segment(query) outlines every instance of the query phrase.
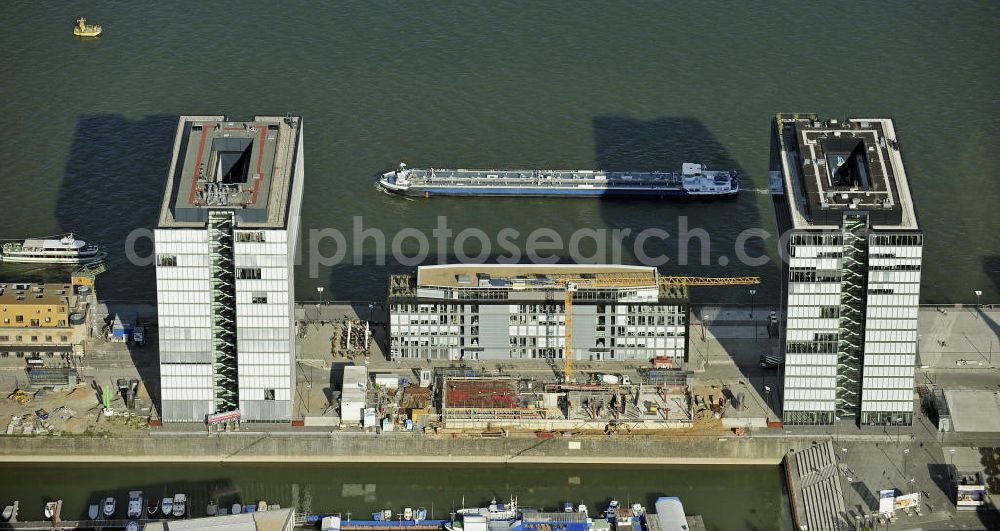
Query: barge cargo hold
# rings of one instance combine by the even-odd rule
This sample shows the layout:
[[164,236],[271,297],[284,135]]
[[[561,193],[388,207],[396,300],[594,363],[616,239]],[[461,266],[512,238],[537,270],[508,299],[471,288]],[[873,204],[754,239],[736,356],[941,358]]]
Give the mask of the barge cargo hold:
[[645,171],[558,170],[482,170],[460,169],[412,169],[401,163],[397,169],[381,174],[378,185],[387,192],[410,196],[528,196],[551,197],[703,197],[734,196],[739,190],[739,179],[736,171],[714,171],[706,169],[703,164],[683,163],[681,172]]

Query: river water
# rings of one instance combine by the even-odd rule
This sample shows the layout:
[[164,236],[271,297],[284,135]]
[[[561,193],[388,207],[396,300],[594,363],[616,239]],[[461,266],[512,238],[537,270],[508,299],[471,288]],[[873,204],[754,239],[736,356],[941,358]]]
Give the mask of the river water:
[[[111,494],[117,498],[119,513],[124,512],[129,490],[138,490],[157,498],[185,492],[196,516],[203,516],[209,501],[214,500],[222,506],[263,500],[310,513],[351,512],[354,519],[368,519],[374,510],[391,509],[397,514],[405,507],[426,507],[437,518],[448,518],[453,507],[476,507],[488,504],[492,496],[501,502],[517,496],[520,505],[560,510],[564,502],[586,503],[591,513],[604,509],[612,496],[624,503],[640,502],[648,507],[661,495],[680,495],[688,514],[701,514],[710,530],[758,530],[789,529],[792,523],[780,467],[590,466],[560,465],[457,465],[449,466],[409,464],[377,465],[276,464],[234,465],[207,464],[123,465],[5,465],[0,483],[0,504],[21,500],[21,520],[40,519],[44,499],[64,499],[63,518],[84,518],[89,504]],[[38,477],[59,478],[50,482],[38,482]]]
[[[974,288],[984,290],[984,300],[997,300],[1000,271],[1000,173],[998,163],[998,34],[986,22],[1000,16],[997,2],[852,4],[835,8],[784,1],[739,5],[726,2],[612,4],[545,2],[330,3],[214,2],[183,10],[170,3],[136,6],[96,1],[83,14],[58,3],[5,3],[0,109],[7,125],[0,129],[0,239],[73,232],[106,245],[117,260],[123,258],[125,235],[155,223],[178,113],[226,113],[234,117],[292,112],[304,116],[307,181],[303,214],[305,230],[333,228],[347,235],[347,263],[319,267],[310,275],[308,255],[297,275],[298,299],[311,299],[322,286],[326,299],[365,300],[382,298],[389,272],[410,269],[390,256],[381,267],[375,241],[353,242],[353,226],[383,230],[387,243],[409,227],[429,237],[442,215],[455,235],[463,228],[479,228],[491,243],[486,260],[508,255],[496,243],[501,228],[517,230],[521,248],[535,229],[551,229],[565,242],[553,255],[570,256],[569,237],[578,229],[633,229],[619,260],[636,264],[635,234],[653,226],[673,235],[665,243],[651,238],[643,252],[671,259],[660,268],[670,274],[762,275],[756,302],[774,305],[778,294],[776,266],[743,266],[735,253],[735,237],[747,227],[776,232],[767,186],[769,122],[777,111],[816,112],[825,117],[890,116],[895,118],[926,239],[923,302],[970,302]],[[702,202],[436,198],[411,202],[376,192],[371,177],[403,161],[415,166],[644,169],[677,169],[684,160],[742,172],[746,191],[735,201]],[[120,261],[99,280],[99,292],[107,299],[152,300],[153,271]],[[711,235],[711,250],[704,267],[695,240],[687,267],[681,264],[678,237],[683,219]],[[692,295],[702,302],[750,303],[747,289],[702,289]],[[82,14],[105,26],[105,36],[84,42],[70,36],[71,20]],[[456,247],[453,236],[441,258],[480,254],[482,243],[473,238]],[[583,257],[615,260],[609,235],[604,252],[588,237],[579,246]],[[752,239],[746,254],[776,257],[776,242]],[[42,270],[5,266],[0,274],[6,280],[44,275]],[[338,246],[329,238],[316,247],[332,256]],[[410,257],[420,249],[412,237],[401,246]],[[437,262],[436,241],[431,238],[432,254],[423,263]]]
[[[892,116],[896,122],[926,242],[923,302],[971,302],[973,289],[984,290],[984,301],[997,300],[1000,287],[1000,196],[997,131],[1000,36],[989,22],[1000,17],[1000,4],[989,1],[846,4],[697,2],[693,3],[499,2],[261,2],[155,3],[87,2],[86,13],[62,3],[4,3],[0,73],[0,239],[73,232],[107,246],[115,263],[99,280],[98,291],[107,299],[149,301],[154,297],[153,271],[124,262],[126,235],[155,224],[178,114],[225,113],[235,118],[290,112],[304,116],[306,173],[305,230],[332,228],[346,234],[348,262],[309,270],[307,255],[296,277],[298,299],[312,299],[320,286],[329,300],[381,299],[389,272],[410,269],[391,256],[381,266],[374,239],[352,245],[354,225],[382,230],[389,241],[409,227],[429,237],[442,216],[455,233],[477,227],[493,242],[503,228],[516,230],[522,243],[536,229],[550,229],[566,241],[577,229],[633,229],[619,259],[636,264],[634,233],[653,226],[673,235],[645,249],[671,258],[660,269],[669,274],[762,275],[756,303],[776,305],[778,295],[775,240],[751,240],[747,254],[770,256],[770,265],[745,267],[735,258],[736,237],[747,227],[776,232],[767,182],[770,119],[779,111],[815,112],[827,117]],[[680,494],[691,512],[704,514],[715,529],[778,528],[788,521],[777,468],[504,467],[486,470],[474,468],[210,465],[2,467],[0,492],[36,506],[45,494],[65,497],[69,513],[82,513],[86,496],[138,487],[159,492],[225,483],[251,499],[265,495],[284,502],[292,484],[318,506],[366,511],[373,505],[436,505],[438,516],[464,493],[485,502],[488,492],[519,494],[525,503],[553,505],[568,498],[599,506],[611,495],[647,499],[658,494]],[[677,169],[684,160],[742,172],[745,191],[736,200],[705,202],[437,198],[409,201],[376,192],[372,176],[403,161],[415,166],[642,169]],[[683,223],[709,232],[712,247],[705,267],[695,257],[682,266],[676,237]],[[81,41],[70,36],[71,21],[82,14],[105,26],[101,39]],[[696,302],[750,302],[744,288],[692,291]],[[66,278],[63,272],[0,266],[1,279]],[[374,501],[344,496],[344,480],[378,486]],[[483,244],[472,238],[460,249],[446,245],[443,259],[478,254]],[[581,251],[598,259],[616,258],[593,239],[583,241]],[[337,251],[332,239],[316,246],[326,256]],[[419,246],[410,239],[403,248],[411,257]],[[493,245],[486,260],[503,254]]]

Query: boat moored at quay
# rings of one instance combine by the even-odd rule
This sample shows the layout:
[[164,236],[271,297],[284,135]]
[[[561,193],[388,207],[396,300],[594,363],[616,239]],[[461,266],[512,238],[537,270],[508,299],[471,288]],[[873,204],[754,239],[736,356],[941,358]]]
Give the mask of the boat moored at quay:
[[379,186],[387,192],[414,197],[438,195],[447,196],[526,196],[549,197],[703,197],[735,196],[739,190],[739,177],[736,171],[709,170],[702,164],[684,163],[680,172],[652,171],[552,170],[420,169],[410,168],[401,163],[397,169],[379,175]]
[[15,263],[84,264],[89,264],[102,260],[103,256],[98,246],[89,244],[70,233],[57,238],[31,238],[5,242],[0,249],[0,261]]

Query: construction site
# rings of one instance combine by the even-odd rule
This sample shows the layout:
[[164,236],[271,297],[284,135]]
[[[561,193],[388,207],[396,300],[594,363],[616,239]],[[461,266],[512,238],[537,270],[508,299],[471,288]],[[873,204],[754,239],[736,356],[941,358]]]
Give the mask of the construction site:
[[631,367],[622,373],[579,372],[575,383],[565,383],[556,372],[545,373],[532,366],[502,370],[457,366],[412,369],[413,373],[383,372],[369,374],[364,366],[350,365],[344,367],[339,411],[341,428],[378,432],[397,431],[417,431],[429,434],[462,434],[482,436],[534,435],[542,437],[558,434],[586,435],[675,433],[679,430],[696,430],[700,432],[744,434],[745,430],[737,417],[745,401],[744,393],[735,393],[711,380],[699,382],[692,371],[670,368]]
[[[501,428],[507,430],[588,433],[607,433],[618,430],[645,432],[688,427],[692,424],[691,396],[683,379],[680,386],[632,384],[629,379],[614,376],[606,383],[575,384],[559,383],[544,383],[529,379],[501,378],[445,378],[441,387],[441,418],[445,429],[490,431]],[[611,383],[612,378],[619,382]]]

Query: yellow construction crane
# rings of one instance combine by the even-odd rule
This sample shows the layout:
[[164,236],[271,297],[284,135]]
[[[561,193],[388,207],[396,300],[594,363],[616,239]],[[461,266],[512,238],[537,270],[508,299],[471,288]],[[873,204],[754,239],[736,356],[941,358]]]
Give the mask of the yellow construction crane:
[[[600,273],[599,276],[588,277],[566,274],[546,275],[564,286],[565,293],[564,306],[565,319],[564,332],[564,383],[572,383],[572,307],[574,295],[580,286],[589,288],[616,287],[649,287],[651,278],[649,274],[615,273]],[[723,286],[760,284],[760,277],[753,276],[737,277],[662,276],[661,276],[655,275],[656,285],[663,289],[668,289],[691,286]]]
[[568,281],[565,285],[565,290],[564,311],[565,315],[564,330],[565,335],[564,339],[565,343],[564,348],[564,377],[565,383],[571,383],[572,361],[573,357],[572,344],[572,311],[573,295],[577,289],[576,284]]

